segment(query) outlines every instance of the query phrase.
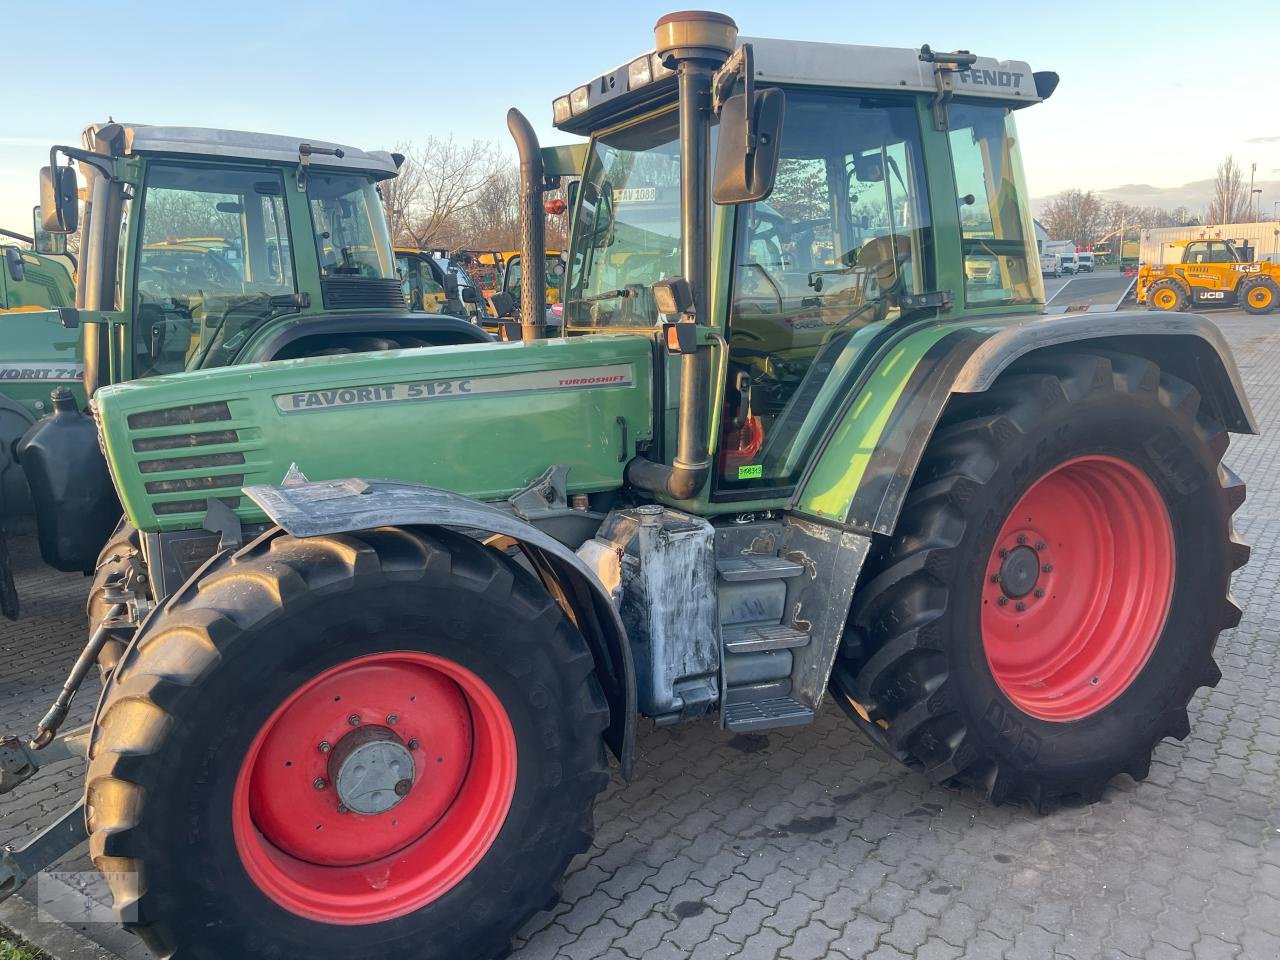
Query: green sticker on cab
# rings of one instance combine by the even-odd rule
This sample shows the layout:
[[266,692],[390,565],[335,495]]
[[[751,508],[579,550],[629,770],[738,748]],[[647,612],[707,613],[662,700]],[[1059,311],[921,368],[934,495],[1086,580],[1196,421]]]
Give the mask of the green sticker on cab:
[[762,478],[763,472],[763,468],[762,464],[741,465],[738,469],[737,479],[741,480]]

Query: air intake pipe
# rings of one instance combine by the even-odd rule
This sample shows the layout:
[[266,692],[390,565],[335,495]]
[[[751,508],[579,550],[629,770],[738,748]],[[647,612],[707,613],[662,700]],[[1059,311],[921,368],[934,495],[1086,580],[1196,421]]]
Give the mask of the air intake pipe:
[[[664,15],[655,26],[656,51],[664,64],[677,70],[681,164],[681,270],[691,289],[695,307],[681,322],[708,324],[710,277],[710,134],[712,118],[711,84],[714,73],[736,49],[737,26],[729,16],[705,11],[687,11]],[[710,352],[708,346],[701,346],[682,355],[677,451],[670,465],[638,457],[629,462],[625,476],[633,486],[683,501],[695,496],[705,483],[711,468],[709,441]]]
[[515,141],[519,156],[520,188],[521,258],[522,262],[520,310],[522,340],[526,342],[544,337],[546,305],[545,254],[544,169],[538,139],[529,121],[518,109],[510,108],[507,117],[508,128]]

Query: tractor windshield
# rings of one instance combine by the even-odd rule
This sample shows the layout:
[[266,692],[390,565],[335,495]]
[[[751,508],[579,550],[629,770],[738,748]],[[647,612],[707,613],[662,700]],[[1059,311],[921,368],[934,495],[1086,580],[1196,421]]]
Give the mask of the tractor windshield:
[[566,324],[573,326],[649,327],[660,320],[649,289],[655,281],[680,274],[680,153],[675,110],[649,121],[594,139],[582,182],[564,298]]
[[322,278],[361,278],[379,280],[396,280],[397,276],[385,216],[374,184],[366,177],[353,174],[312,172],[308,179],[307,187]]
[[156,163],[149,169],[143,192],[134,281],[135,331],[135,375],[170,373],[203,365],[228,338],[256,325],[275,310],[273,299],[296,291],[281,173],[272,170],[223,168]]

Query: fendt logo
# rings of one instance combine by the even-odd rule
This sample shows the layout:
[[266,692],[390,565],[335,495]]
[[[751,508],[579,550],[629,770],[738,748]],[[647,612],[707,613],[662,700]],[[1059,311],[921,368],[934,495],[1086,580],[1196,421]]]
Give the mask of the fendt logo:
[[1020,89],[1022,74],[1009,71],[988,70],[984,69],[978,70],[969,70],[959,71],[957,75],[961,82],[976,86],[990,86],[1014,89]]

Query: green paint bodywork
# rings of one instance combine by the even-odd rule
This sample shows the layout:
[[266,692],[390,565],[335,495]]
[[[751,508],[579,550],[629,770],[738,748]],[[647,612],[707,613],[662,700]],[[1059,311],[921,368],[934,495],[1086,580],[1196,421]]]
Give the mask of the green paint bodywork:
[[[501,499],[527,485],[551,464],[566,464],[570,493],[588,493],[618,488],[636,441],[652,436],[652,339],[634,335],[601,335],[565,340],[421,349],[266,363],[155,378],[103,388],[95,398],[111,469],[128,516],[143,531],[198,528],[206,496],[238,498],[241,485],[279,483],[293,462],[311,481],[359,476],[425,482],[485,500]],[[207,419],[140,428],[157,411],[178,410],[213,400],[224,402],[230,419]],[[238,511],[246,522],[264,519],[246,499]],[[562,384],[558,381],[599,378],[600,368],[609,368],[603,384]],[[410,384],[437,396],[417,401],[408,399]],[[194,502],[197,509],[166,514],[164,505]],[[535,382],[496,382],[485,378],[514,376]],[[225,441],[206,445],[189,438],[200,435]],[[623,450],[620,417],[626,419],[627,450]],[[184,467],[183,458],[212,458]]]
[[14,280],[7,267],[0,269],[0,311],[37,307],[42,308],[75,306],[75,289],[71,274],[63,263],[50,257],[17,247],[0,244],[0,257],[4,256],[8,249],[13,249],[21,256],[24,268],[23,280]]
[[[631,440],[653,438],[646,455],[669,463],[674,455],[680,378],[679,358],[667,353],[650,327],[601,336],[597,328],[568,329],[567,339],[530,346],[445,347],[348,358],[307,359],[180,375],[101,390],[97,396],[106,449],[129,518],[143,531],[189,529],[201,524],[200,500],[210,495],[234,498],[243,519],[261,519],[252,506],[239,505],[240,484],[279,482],[292,461],[312,480],[354,476],[422,481],[486,500],[502,499],[555,463],[570,464],[569,483],[572,492],[608,491],[624,486],[616,416],[626,416]],[[960,242],[957,195],[946,134],[934,129],[928,97],[915,97],[933,233],[933,288],[953,293],[953,306],[934,321],[914,322],[906,334],[884,348],[884,324],[858,331],[837,361],[838,368],[805,418],[794,454],[803,478],[801,487],[763,490],[753,499],[718,497],[711,478],[692,499],[671,504],[697,515],[788,509],[842,523],[891,414],[923,355],[948,332],[1028,314],[1028,305],[964,306],[965,264]],[[634,385],[569,394],[487,396],[424,404],[394,404],[293,415],[281,414],[273,397],[292,389],[326,390],[490,373],[515,374],[621,362],[635,366]],[[141,464],[163,456],[134,450],[135,440],[214,429],[235,429],[237,445],[201,447],[200,452],[244,453],[245,463],[170,472]],[[713,263],[708,331],[728,338],[736,209],[717,207],[709,239]],[[128,425],[132,413],[226,400],[232,421],[141,430]],[[212,475],[221,486],[147,493],[146,484],[165,479],[199,481]],[[712,382],[709,410],[719,413],[725,384]],[[155,505],[168,501],[191,506],[181,513],[156,514]],[[581,156],[565,153],[563,166],[581,171]],[[711,335],[713,363],[719,369],[721,342]],[[632,122],[641,123],[671,108],[661,107]],[[858,396],[847,395],[853,383],[865,384]],[[299,289],[309,283],[299,268]]]

